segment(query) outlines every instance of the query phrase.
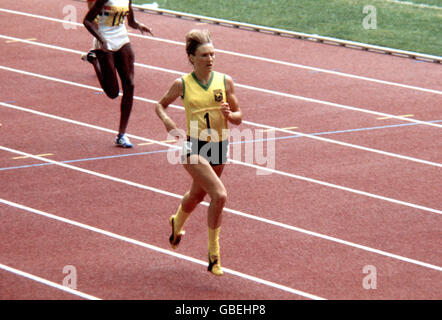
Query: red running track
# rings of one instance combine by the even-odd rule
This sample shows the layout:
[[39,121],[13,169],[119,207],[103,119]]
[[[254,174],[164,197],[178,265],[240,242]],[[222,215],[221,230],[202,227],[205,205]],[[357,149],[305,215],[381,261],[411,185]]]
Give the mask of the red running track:
[[[1,263],[0,276],[0,299],[78,299],[84,297],[60,290],[66,275],[62,272],[65,265],[77,268],[77,291],[103,299],[276,299],[441,299],[441,159],[442,81],[440,65],[241,30],[137,12],[135,17],[154,28],[155,38],[131,36],[136,58],[136,98],[129,128],[136,146],[132,151],[115,148],[113,142],[118,116],[119,100],[111,101],[101,93],[91,67],[79,59],[80,53],[90,48],[91,38],[83,27],[63,29],[63,7],[70,4],[77,9],[79,22],[86,11],[84,2],[48,0],[36,7],[32,2],[2,4],[0,11],[0,84],[0,163]],[[217,51],[217,69],[234,77],[245,121],[238,129],[250,129],[258,137],[258,128],[272,127],[276,129],[274,169],[252,158],[254,167],[246,164],[245,155],[228,165],[223,176],[229,195],[223,221],[221,240],[225,276],[217,279],[205,271],[206,231],[206,203],[198,207],[186,225],[186,236],[176,253],[168,249],[168,219],[191,182],[182,168],[167,161],[167,145],[157,143],[167,139],[164,128],[154,114],[152,102],[158,100],[173,80],[189,70],[182,43],[185,33],[193,27],[208,28],[213,36]],[[367,289],[363,280],[370,275],[362,272],[367,265],[376,269],[376,288]],[[179,100],[170,114],[181,124],[185,124]],[[21,276],[19,271],[50,281],[46,284]],[[247,142],[241,148],[256,147],[258,143]],[[268,171],[258,175],[257,165]],[[407,117],[385,119],[386,115]]]

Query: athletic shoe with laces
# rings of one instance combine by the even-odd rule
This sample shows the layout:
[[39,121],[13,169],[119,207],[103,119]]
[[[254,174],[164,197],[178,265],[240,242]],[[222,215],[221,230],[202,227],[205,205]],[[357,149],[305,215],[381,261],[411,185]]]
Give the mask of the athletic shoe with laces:
[[92,49],[87,53],[82,55],[81,58],[83,61],[87,61],[91,63],[93,62],[93,60],[97,58],[96,55],[95,51]]
[[126,134],[118,134],[117,138],[116,136],[115,144],[120,147],[127,148],[132,148],[133,146],[130,141]]
[[217,276],[222,276],[223,274],[220,261],[220,256],[218,253],[217,255],[211,254],[209,251],[208,256],[209,263],[208,267],[208,271]]
[[170,245],[172,249],[176,249],[178,246],[180,242],[182,237],[185,233],[185,231],[183,230],[178,234],[175,233],[174,224],[175,215],[173,215],[169,217],[169,223],[172,229],[171,236],[170,234],[169,241]]

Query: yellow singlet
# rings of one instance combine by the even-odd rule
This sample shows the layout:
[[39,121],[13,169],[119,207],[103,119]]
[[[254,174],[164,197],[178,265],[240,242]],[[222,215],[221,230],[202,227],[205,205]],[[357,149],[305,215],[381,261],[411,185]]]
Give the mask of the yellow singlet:
[[204,141],[219,142],[229,138],[227,120],[220,110],[222,103],[226,101],[225,75],[217,72],[212,72],[210,80],[208,84],[204,85],[199,81],[194,73],[190,73],[182,77],[183,89],[183,104],[186,112],[187,132],[187,136]]

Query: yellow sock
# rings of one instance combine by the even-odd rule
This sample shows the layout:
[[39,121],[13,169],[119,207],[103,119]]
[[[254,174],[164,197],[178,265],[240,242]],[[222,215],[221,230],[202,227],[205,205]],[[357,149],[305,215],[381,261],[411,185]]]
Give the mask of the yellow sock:
[[183,227],[185,222],[187,219],[189,215],[189,213],[184,212],[182,209],[182,208],[181,204],[180,204],[177,211],[175,215],[174,222],[174,227],[176,234],[180,233]]
[[223,271],[221,267],[220,256],[219,235],[220,231],[220,227],[219,227],[215,229],[208,228],[208,233],[209,237],[208,254],[209,262],[208,271],[217,276],[221,276],[223,275]]
[[209,253],[213,255],[217,255],[219,256],[220,247],[219,244],[219,236],[221,227],[219,227],[215,229],[208,228],[208,245]]

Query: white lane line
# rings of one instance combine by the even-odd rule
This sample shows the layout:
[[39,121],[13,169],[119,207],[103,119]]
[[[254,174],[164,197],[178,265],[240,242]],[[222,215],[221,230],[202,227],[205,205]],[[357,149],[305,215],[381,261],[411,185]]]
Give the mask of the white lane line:
[[251,122],[243,119],[242,123],[252,126],[269,129],[280,132],[295,135],[297,135],[316,140],[356,149],[370,152],[380,154],[386,156],[419,163],[436,167],[442,167],[441,163],[434,162],[398,154],[385,151],[353,144],[344,142],[337,140],[330,139],[319,136],[307,134],[291,130],[288,130]]
[[[287,62],[274,59],[256,56],[219,49],[216,49],[217,52],[240,57],[266,62],[276,64],[318,72],[360,80],[372,82],[386,85],[393,86],[430,93],[442,95],[442,91],[430,89],[383,80],[351,74],[325,69]],[[84,27],[82,23],[75,22],[28,13],[0,8],[0,11],[12,14],[20,15],[55,22],[66,24],[70,24],[74,26]],[[160,38],[131,33],[129,31],[129,36],[155,41],[167,43],[175,45],[184,46],[183,42]]]
[[[261,128],[270,129],[275,131],[297,135],[312,139],[335,144],[343,146],[380,154],[391,157],[415,162],[438,167],[442,167],[442,164],[420,159],[384,151],[372,148],[357,145],[339,141],[314,135],[307,134],[290,130],[286,130],[262,124],[259,124],[244,120],[242,123]],[[16,69],[3,66],[0,65],[0,69],[38,78],[51,81],[59,82],[65,84],[102,92],[103,90],[97,87],[81,84],[75,82],[69,81],[34,73]],[[150,99],[134,96],[134,100],[137,100],[153,104],[157,103],[157,101]],[[171,105],[168,107],[184,110],[182,106]]]
[[[238,161],[230,158],[229,161],[236,164],[250,167],[256,169],[296,179],[344,191],[376,199],[410,207],[421,210],[433,213],[442,214],[442,211],[415,204],[378,195],[355,189],[350,188],[302,176],[289,173],[286,172],[244,162]],[[117,131],[86,123],[50,114],[14,105],[12,105],[0,102],[0,106],[22,111],[53,119],[70,123],[98,130],[115,134]],[[128,134],[129,137],[150,143],[158,144],[159,145],[179,150],[182,148],[176,145],[167,143],[134,135]],[[44,159],[42,157],[31,155],[32,158],[39,159]],[[156,192],[159,189],[151,190]],[[50,161],[48,162],[52,163],[54,162]]]
[[[337,108],[370,114],[378,116],[387,117],[403,121],[410,122],[436,127],[442,128],[442,125],[436,124],[412,118],[405,117],[367,109],[336,103],[321,100],[287,93],[280,92],[273,90],[260,88],[252,86],[236,83],[235,86],[241,88],[262,93],[279,96],[291,99],[312,103],[335,107]],[[83,54],[83,52],[76,50],[42,43],[3,35],[0,34],[0,38],[15,40],[15,41],[61,51],[79,54]],[[135,66],[151,70],[173,74],[179,76],[186,74],[183,72],[169,69],[140,63],[135,63]]]
[[[442,271],[441,267],[424,262],[369,247],[361,245],[337,238],[325,235],[300,228],[295,227],[281,223],[272,220],[259,217],[236,210],[224,208],[224,211],[247,218],[290,230],[306,234],[315,237],[330,241],[355,248],[374,253],[391,258],[413,264],[440,271]],[[31,155],[27,153],[2,146],[0,146],[0,150],[22,155],[27,155],[37,160],[84,173],[101,178],[135,187],[179,199],[182,199],[183,196],[156,188],[108,175],[85,169],[56,161]],[[200,204],[208,207],[210,204],[204,201]],[[442,214],[442,211],[435,210],[436,213]]]
[[[55,154],[51,153],[46,153],[42,154],[37,154],[37,156],[44,157],[48,156],[52,156]],[[14,157],[11,159],[16,160],[27,159],[27,157],[20,156],[18,157]]]
[[385,0],[396,4],[405,5],[411,6],[419,8],[433,9],[442,10],[442,8],[441,6],[433,5],[422,3],[416,3],[411,1],[397,0]]
[[[38,210],[19,204],[9,201],[0,198],[0,203],[17,208],[42,216],[94,232],[122,241],[146,248],[154,251],[204,266],[207,266],[207,262],[188,256],[168,250],[146,243],[124,236],[88,225],[72,220]],[[325,300],[324,298],[298,290],[273,282],[262,279],[227,268],[223,266],[223,271],[244,279],[271,287],[307,298],[317,300]]]
[[[96,297],[68,287],[56,283],[40,277],[20,270],[16,269],[0,263],[0,269],[7,271],[12,273],[32,280],[43,284],[50,287],[67,292],[74,295],[90,300],[100,300],[102,299]],[[3,202],[1,198],[0,202]]]
[[[442,91],[404,84],[383,80],[350,74],[337,71],[330,70],[314,67],[307,66],[293,63],[285,62],[277,60],[266,58],[256,57],[246,54],[234,53],[232,52],[228,54],[262,61],[282,65],[297,68],[303,69],[316,72],[349,78],[358,80],[371,82],[384,85],[397,87],[401,88],[434,94],[442,95]],[[221,50],[217,50],[221,52],[228,53],[227,51]]]

